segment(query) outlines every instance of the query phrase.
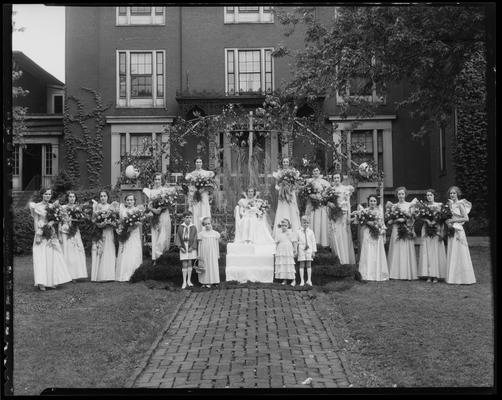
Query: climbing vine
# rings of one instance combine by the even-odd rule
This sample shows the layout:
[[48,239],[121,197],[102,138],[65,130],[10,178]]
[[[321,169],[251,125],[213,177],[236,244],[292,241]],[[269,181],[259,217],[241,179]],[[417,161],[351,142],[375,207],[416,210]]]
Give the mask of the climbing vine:
[[[111,105],[104,105],[101,95],[95,90],[83,87],[82,90],[91,94],[95,105],[91,111],[86,112],[86,106],[82,100],[72,95],[66,97],[65,106],[63,117],[65,138],[65,151],[67,170],[72,182],[82,182],[81,170],[79,160],[79,154],[83,153],[85,158],[85,171],[89,187],[99,187],[102,183],[101,178],[102,176],[104,155],[103,154],[103,129],[106,123],[104,113]],[[70,99],[73,106],[73,109],[70,104]]]

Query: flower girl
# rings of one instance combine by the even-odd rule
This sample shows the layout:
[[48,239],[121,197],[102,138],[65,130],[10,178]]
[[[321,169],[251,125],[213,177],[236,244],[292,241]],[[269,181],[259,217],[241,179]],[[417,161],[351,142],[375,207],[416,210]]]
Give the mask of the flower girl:
[[120,223],[117,229],[119,240],[119,246],[116,264],[116,275],[115,280],[121,282],[128,281],[134,272],[143,262],[142,246],[141,242],[140,227],[144,218],[144,207],[141,205],[136,207],[136,201],[133,194],[128,194],[125,199],[125,206],[121,204],[120,209]]
[[[304,270],[306,267],[307,273],[307,279],[306,284],[312,286],[311,278],[312,272],[311,264],[315,256],[317,249],[317,245],[315,235],[313,230],[309,228],[309,219],[306,215],[301,217],[302,228],[298,229],[297,234],[298,241],[297,248],[299,266],[300,282],[301,287],[305,284],[304,279]],[[293,284],[295,281],[294,277]]]
[[180,259],[182,263],[182,278],[183,276],[182,290],[188,286],[193,286],[191,281],[192,269],[192,260],[197,259],[197,227],[191,223],[192,214],[189,212],[183,213],[184,222],[179,227],[175,239],[175,245],[179,247],[180,251]]
[[203,262],[203,271],[199,273],[199,282],[205,287],[211,287],[212,284],[217,284],[220,282],[219,275],[219,267],[218,263],[219,255],[219,243],[220,233],[214,230],[213,230],[210,217],[202,217],[202,231],[198,233],[198,240],[199,244],[198,249],[199,262]]
[[30,211],[34,221],[35,234],[33,248],[34,286],[38,286],[41,291],[45,291],[47,287],[54,288],[58,285],[68,282],[72,280],[67,268],[60,243],[57,237],[55,227],[60,222],[61,212],[58,202],[50,203],[53,193],[51,189],[42,189],[42,201],[37,203],[31,202],[29,204]]
[[291,225],[289,219],[283,219],[279,225],[280,229],[276,232],[275,237],[276,244],[277,244],[275,256],[275,279],[283,279],[282,284],[285,285],[288,280],[292,280],[291,285],[295,287],[295,273],[296,275],[294,257],[296,257],[296,244],[297,240],[294,233],[290,229]]

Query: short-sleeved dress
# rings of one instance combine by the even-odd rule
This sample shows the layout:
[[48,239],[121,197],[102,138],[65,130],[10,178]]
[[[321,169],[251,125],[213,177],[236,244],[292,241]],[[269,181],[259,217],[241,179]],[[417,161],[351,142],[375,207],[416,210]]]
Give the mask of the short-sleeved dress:
[[[77,226],[76,232],[71,238],[68,234],[70,221],[60,224],[60,232],[62,244],[62,248],[67,267],[72,279],[88,278],[86,262],[85,252],[79,228]],[[74,206],[67,204],[63,208],[67,210]]]
[[285,233],[281,230],[276,232],[275,237],[277,244],[275,258],[275,279],[295,279],[295,268],[294,253],[293,242],[297,241],[294,232],[288,229]]
[[[449,238],[447,252],[447,267],[446,282],[452,284],[471,284],[476,283],[475,275],[465,232],[463,227],[463,223],[454,223],[453,226],[454,230],[454,234],[453,238]],[[462,217],[460,207],[463,207],[465,212],[468,214],[471,208],[471,203],[464,199],[454,202],[450,201],[450,205],[453,217]]]
[[[329,230],[329,223],[328,208],[324,205],[320,205],[318,208],[314,209],[312,202],[308,199],[305,214],[310,217],[311,228],[314,232],[317,244],[319,244],[324,247],[328,247],[330,245]],[[318,187],[319,190],[321,191],[330,186],[329,182],[324,179],[320,178],[312,178],[311,182]]]
[[35,203],[31,202],[29,205],[31,214],[34,220],[35,235],[32,252],[33,256],[34,282],[34,286],[42,285],[46,287],[51,287],[71,281],[71,277],[66,264],[61,246],[55,234],[52,239],[48,240],[41,235],[41,230],[43,226],[47,224],[47,216],[46,206],[43,202]]
[[330,221],[330,246],[332,250],[338,257],[341,264],[355,264],[355,256],[353,244],[351,227],[349,222],[350,208],[350,197],[353,190],[353,187],[349,185],[340,185],[335,187],[337,192],[339,193],[338,204],[343,210],[343,215],[336,219],[336,221]]
[[[139,224],[131,231],[130,235],[126,241],[119,243],[119,245],[116,263],[116,272],[115,281],[128,281],[136,269],[142,264],[143,260],[141,238]],[[134,208],[121,207],[121,218],[125,218],[127,214],[131,212]]]
[[[111,281],[115,280],[116,251],[115,242],[114,231],[112,227],[107,227],[103,229],[102,238],[97,241],[93,241],[92,246],[91,281]],[[94,210],[107,210],[111,208],[111,204],[104,204],[96,203],[94,206]]]
[[[170,215],[169,210],[165,209],[159,216],[159,221],[157,225],[151,227],[152,258],[152,260],[156,260],[162,255],[164,251],[169,249],[171,237],[171,219]],[[162,190],[165,190],[164,186],[159,188],[155,188],[151,189],[147,188],[142,189],[146,196],[150,199],[160,194]]]
[[[362,279],[370,281],[384,281],[389,279],[389,274],[387,260],[384,246],[385,238],[385,234],[380,234],[377,239],[373,238],[368,227],[365,224],[362,228],[362,238],[361,251],[358,268],[361,275]],[[381,222],[383,218],[380,211],[377,209],[378,217]]]
[[[446,278],[446,253],[444,243],[440,238],[439,235],[431,237],[426,234],[426,222],[424,222],[421,233],[422,243],[419,254],[418,271],[418,276],[423,277],[442,278]],[[441,207],[441,203],[433,203],[429,208],[438,209]],[[440,227],[437,227],[439,233]]]
[[220,282],[219,273],[219,266],[218,262],[219,256],[219,240],[220,236],[219,232],[212,230],[208,231],[205,229],[198,233],[198,238],[199,242],[198,251],[199,259],[203,261],[204,267],[204,271],[198,275],[200,284],[214,284]]

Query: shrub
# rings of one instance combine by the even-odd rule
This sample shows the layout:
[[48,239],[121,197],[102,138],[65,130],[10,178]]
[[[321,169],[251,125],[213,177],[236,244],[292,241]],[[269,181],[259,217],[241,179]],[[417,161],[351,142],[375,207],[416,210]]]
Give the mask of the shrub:
[[31,254],[34,238],[34,222],[29,209],[27,208],[13,208],[13,228],[12,232],[13,238],[13,255],[22,255]]
[[489,236],[489,221],[487,218],[479,216],[480,217],[473,217],[469,219],[469,221],[464,224],[464,228],[467,236]]

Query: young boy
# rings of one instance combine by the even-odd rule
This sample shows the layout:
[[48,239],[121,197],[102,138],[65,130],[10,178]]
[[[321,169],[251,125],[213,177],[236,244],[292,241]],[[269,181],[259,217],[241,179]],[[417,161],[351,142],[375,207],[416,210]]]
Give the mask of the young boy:
[[179,247],[180,251],[180,260],[182,263],[182,268],[183,280],[182,289],[186,288],[186,286],[193,286],[191,281],[192,267],[192,260],[197,259],[197,228],[191,223],[192,213],[190,212],[183,213],[184,222],[179,227],[175,239],[175,245]]
[[297,231],[298,245],[297,243],[298,249],[297,251],[299,264],[299,271],[301,280],[300,285],[302,286],[305,284],[304,279],[304,269],[307,268],[307,280],[306,284],[312,286],[311,277],[312,271],[311,266],[317,247],[314,231],[309,228],[309,218],[306,216],[302,216],[301,221],[302,227]]

